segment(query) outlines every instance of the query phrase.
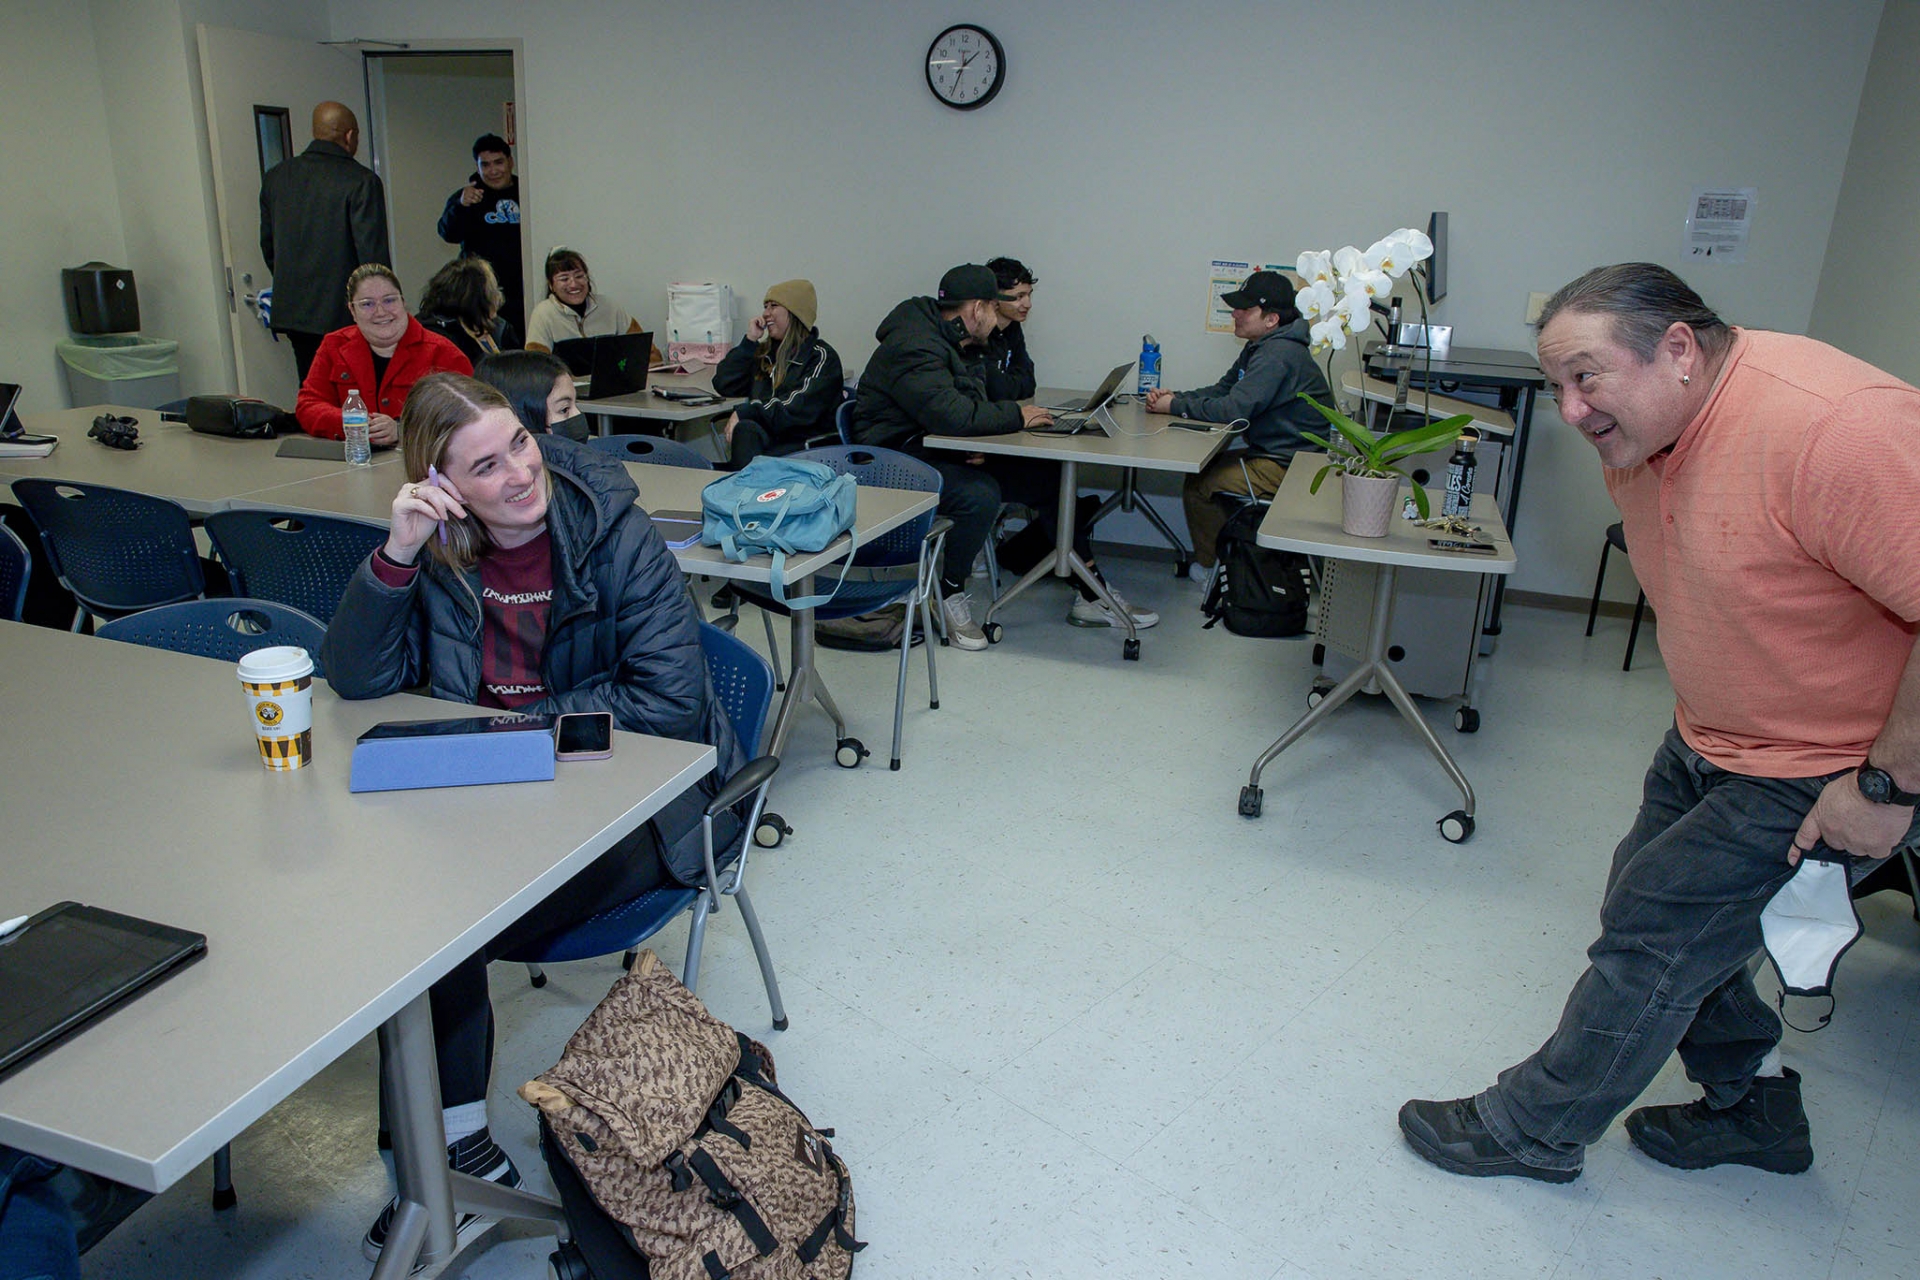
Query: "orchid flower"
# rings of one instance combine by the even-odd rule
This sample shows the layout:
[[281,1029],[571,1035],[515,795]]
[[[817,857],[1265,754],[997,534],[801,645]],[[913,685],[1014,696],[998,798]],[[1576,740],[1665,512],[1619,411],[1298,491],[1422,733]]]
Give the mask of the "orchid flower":
[[1296,293],[1295,306],[1303,316],[1313,322],[1330,315],[1336,306],[1338,299],[1330,283],[1320,280],[1315,280]]
[[1343,350],[1346,344],[1346,331],[1340,319],[1331,317],[1312,324],[1310,331],[1310,342],[1312,351],[1317,354]]
[[1299,254],[1296,265],[1296,272],[1309,286],[1318,284],[1333,285],[1334,278],[1331,253],[1323,251],[1309,251]]
[[1359,250],[1351,246],[1346,246],[1332,253],[1332,264],[1337,277],[1343,278],[1355,272],[1363,269],[1362,256]]
[[1371,323],[1371,298],[1363,289],[1353,288],[1340,299],[1335,312],[1349,331],[1357,334],[1365,332]]

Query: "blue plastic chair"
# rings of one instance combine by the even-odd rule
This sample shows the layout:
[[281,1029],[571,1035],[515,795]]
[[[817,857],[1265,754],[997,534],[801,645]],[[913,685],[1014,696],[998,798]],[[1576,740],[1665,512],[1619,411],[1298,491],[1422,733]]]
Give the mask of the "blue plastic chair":
[[840,441],[843,446],[850,446],[854,444],[851,432],[854,399],[850,393],[835,410],[835,423]]
[[31,558],[28,548],[10,528],[0,523],[0,619],[17,622],[22,618],[28,582],[31,571]]
[[162,606],[103,623],[95,633],[99,637],[234,663],[253,650],[280,645],[304,647],[316,662],[315,676],[325,677],[319,666],[320,647],[327,629],[316,617],[296,608],[266,600],[245,598],[215,598]]
[[713,469],[713,462],[693,447],[677,441],[643,434],[623,434],[594,437],[588,442],[592,447],[619,457],[622,461],[707,470]]
[[[897,771],[901,766],[905,690],[916,615],[924,638],[935,637],[931,605],[937,586],[937,571],[948,523],[931,511],[856,549],[849,572],[830,602],[815,609],[817,621],[860,616],[904,600],[906,607],[897,680],[890,768]],[[864,445],[841,445],[803,451],[793,457],[825,464],[865,486],[940,492],[941,475],[932,465],[899,451]],[[770,650],[777,653],[770,614],[790,611],[750,585],[735,583],[734,590],[762,608]],[[844,767],[856,767],[868,751],[840,727],[835,760]],[[929,709],[939,709],[934,644],[924,646],[929,670]],[[829,695],[821,701],[838,718]]]
[[[681,981],[691,990],[697,990],[704,934],[711,915],[720,909],[722,896],[735,897],[758,961],[776,1029],[785,1030],[789,1024],[764,936],[743,882],[754,830],[760,825],[768,785],[779,764],[777,756],[756,757],[733,774],[709,804],[703,818],[704,883],[696,888],[677,886],[656,889],[582,922],[537,950],[509,955],[507,960],[527,964],[534,987],[546,985],[542,965],[624,952],[623,965],[630,968],[640,945],[688,909],[693,911]],[[701,623],[700,634],[710,680],[742,745],[751,750],[760,740],[773,692],[773,674],[767,662],[744,642],[710,624]],[[716,855],[714,818],[751,797],[751,805],[730,857]]]
[[228,570],[234,594],[289,605],[325,622],[330,620],[353,573],[389,536],[384,525],[332,516],[264,510],[227,510],[208,516],[203,524],[215,551]]
[[205,582],[187,511],[171,500],[105,486],[50,479],[18,479],[13,482],[14,493],[37,527],[57,579],[79,602],[71,629],[79,631],[88,613],[113,618],[161,605],[203,597]]

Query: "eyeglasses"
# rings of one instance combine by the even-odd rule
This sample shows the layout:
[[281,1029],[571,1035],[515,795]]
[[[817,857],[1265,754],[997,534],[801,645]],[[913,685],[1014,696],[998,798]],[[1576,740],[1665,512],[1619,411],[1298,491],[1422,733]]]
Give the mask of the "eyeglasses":
[[552,278],[552,283],[556,286],[566,287],[585,286],[589,284],[589,276],[584,272],[561,271],[556,273]]
[[372,315],[379,311],[403,308],[404,300],[400,294],[390,294],[378,298],[358,299],[353,302],[353,309],[364,315]]

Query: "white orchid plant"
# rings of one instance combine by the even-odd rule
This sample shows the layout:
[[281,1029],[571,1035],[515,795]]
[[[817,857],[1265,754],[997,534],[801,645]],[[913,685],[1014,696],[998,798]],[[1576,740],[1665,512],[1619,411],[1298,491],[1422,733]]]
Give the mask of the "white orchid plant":
[[1347,346],[1347,336],[1364,334],[1372,323],[1372,306],[1376,299],[1384,303],[1393,283],[1432,255],[1434,246],[1428,236],[1415,228],[1399,228],[1363,252],[1350,245],[1335,251],[1308,251],[1299,255],[1295,269],[1305,284],[1297,293],[1294,305],[1310,323],[1310,345],[1316,355],[1329,356]]

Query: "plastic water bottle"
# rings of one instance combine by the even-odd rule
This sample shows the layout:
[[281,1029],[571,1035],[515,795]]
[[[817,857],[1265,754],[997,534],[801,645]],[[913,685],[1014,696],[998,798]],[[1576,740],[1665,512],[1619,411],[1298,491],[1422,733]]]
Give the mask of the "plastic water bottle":
[[1143,398],[1149,391],[1160,389],[1161,381],[1161,347],[1151,335],[1144,335],[1138,365],[1138,379],[1137,394]]
[[1474,475],[1476,464],[1475,450],[1478,440],[1477,433],[1466,431],[1459,434],[1456,441],[1456,450],[1449,459],[1446,481],[1446,491],[1442,511],[1443,516],[1469,518],[1474,489]]
[[342,422],[345,441],[345,461],[351,465],[364,466],[371,465],[370,417],[358,389],[350,389],[342,407]]

